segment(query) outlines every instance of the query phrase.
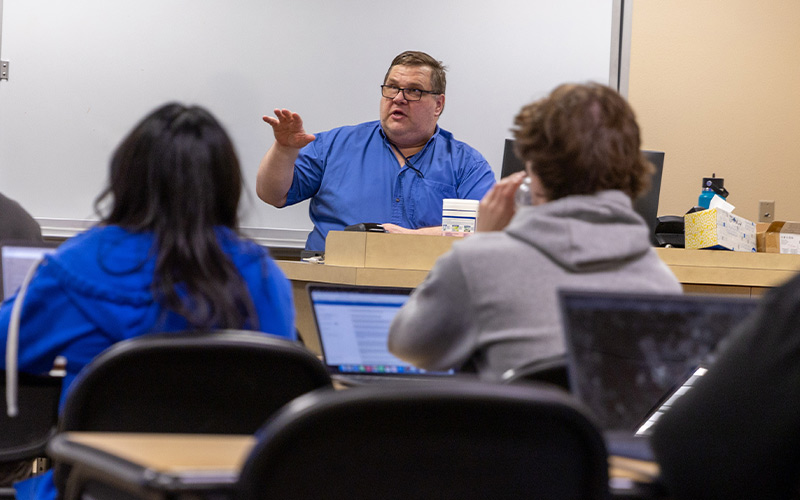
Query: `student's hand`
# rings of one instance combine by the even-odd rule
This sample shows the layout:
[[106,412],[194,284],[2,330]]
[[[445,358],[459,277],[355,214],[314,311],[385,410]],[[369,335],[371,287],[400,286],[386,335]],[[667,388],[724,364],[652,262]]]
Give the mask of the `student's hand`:
[[315,139],[314,135],[306,133],[303,127],[303,121],[299,115],[286,109],[274,109],[275,117],[265,115],[261,118],[272,127],[277,144],[284,147],[296,149],[300,149]]
[[504,229],[508,224],[516,212],[515,195],[517,190],[522,183],[526,175],[526,172],[517,172],[500,180],[483,198],[480,202],[479,206],[477,228],[477,232],[499,231]]

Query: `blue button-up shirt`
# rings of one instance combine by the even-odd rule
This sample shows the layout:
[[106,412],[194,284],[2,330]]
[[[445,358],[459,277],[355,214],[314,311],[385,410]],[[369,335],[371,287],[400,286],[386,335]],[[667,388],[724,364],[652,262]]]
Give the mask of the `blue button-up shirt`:
[[309,214],[314,226],[307,240],[306,250],[324,251],[326,234],[331,230],[340,230],[349,225],[363,222],[392,223],[411,229],[442,225],[442,201],[447,198],[480,199],[496,182],[490,166],[480,153],[468,145],[453,138],[452,134],[438,127],[422,150],[408,159],[422,175],[409,168],[401,167],[377,120],[353,126],[347,126],[316,134],[316,139],[301,150],[295,165],[293,182],[287,196],[286,206],[311,198]]

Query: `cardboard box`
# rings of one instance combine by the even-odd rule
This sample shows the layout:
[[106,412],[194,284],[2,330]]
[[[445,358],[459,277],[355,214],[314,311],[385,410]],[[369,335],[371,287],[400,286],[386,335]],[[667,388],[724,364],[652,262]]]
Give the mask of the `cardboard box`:
[[765,241],[766,233],[771,223],[767,222],[760,222],[756,224],[756,242],[757,252],[766,252],[766,245]]
[[763,225],[759,224],[759,234],[763,229],[763,237],[760,233],[758,238],[764,242],[758,245],[759,251],[763,251],[769,253],[796,254],[800,254],[800,222],[775,221],[771,223]]
[[750,252],[756,252],[756,223],[718,208],[714,208],[684,215],[685,231],[685,249],[702,249],[706,248]]

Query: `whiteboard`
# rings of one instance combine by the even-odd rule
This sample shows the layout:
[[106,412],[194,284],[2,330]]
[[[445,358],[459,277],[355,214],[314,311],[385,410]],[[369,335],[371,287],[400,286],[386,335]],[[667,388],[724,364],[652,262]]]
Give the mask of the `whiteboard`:
[[493,0],[436,0],[408,3],[373,0],[80,0],[2,0],[1,59],[9,62],[8,80],[0,81],[0,191],[20,202],[39,220],[46,235],[71,235],[95,221],[93,200],[105,185],[110,155],[124,135],[150,110],[170,100],[203,105],[219,118],[234,140],[247,183],[239,220],[246,233],[272,246],[302,247],[311,225],[305,203],[278,210],[258,200],[254,187],[258,163],[273,141],[270,127],[260,118],[280,106],[300,113],[310,133],[378,118],[379,86],[392,58],[403,50],[422,50],[447,64],[447,106],[438,124],[483,153],[499,178],[504,140],[520,107],[566,81],[596,81],[609,84],[615,65],[614,0]]

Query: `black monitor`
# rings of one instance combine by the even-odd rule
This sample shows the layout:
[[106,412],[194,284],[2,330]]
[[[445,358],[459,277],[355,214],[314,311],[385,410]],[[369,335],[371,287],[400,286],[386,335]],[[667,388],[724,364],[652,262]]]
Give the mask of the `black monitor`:
[[657,224],[659,198],[661,185],[665,153],[657,151],[641,150],[646,159],[655,166],[655,170],[651,179],[651,185],[649,190],[634,201],[633,204],[634,210],[642,216],[650,229],[649,234],[651,242],[654,246],[660,246],[655,237],[655,228]]
[[[641,196],[632,203],[635,211],[640,214],[647,223],[650,229],[650,240],[654,246],[659,246],[655,236],[655,227],[657,223],[658,207],[665,152],[641,150],[646,159],[655,166],[655,171],[652,177],[650,190]],[[505,139],[504,153],[503,157],[501,173],[501,179],[518,171],[524,170],[524,164],[516,155],[514,151],[514,139]]]
[[521,159],[519,159],[514,151],[514,139],[505,139],[504,151],[502,163],[501,178],[504,178],[516,172],[524,170],[524,164]]

